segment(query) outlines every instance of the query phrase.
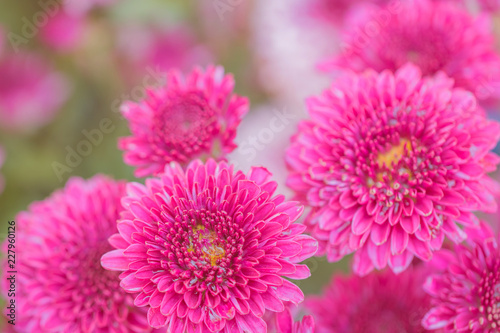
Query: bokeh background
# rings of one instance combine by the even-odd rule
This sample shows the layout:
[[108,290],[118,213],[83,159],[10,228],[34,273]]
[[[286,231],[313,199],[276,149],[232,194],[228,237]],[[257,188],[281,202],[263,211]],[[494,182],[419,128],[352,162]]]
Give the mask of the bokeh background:
[[[128,135],[127,125],[118,112],[121,101],[142,99],[147,86],[161,84],[162,73],[175,66],[186,72],[194,65],[219,64],[234,75],[237,93],[250,99],[251,111],[243,121],[236,140],[241,147],[231,154],[230,160],[246,171],[250,165],[265,165],[276,175],[282,194],[292,195],[283,183],[286,176],[284,152],[299,120],[305,117],[304,98],[327,87],[331,79],[316,70],[315,63],[327,56],[339,51],[339,27],[319,21],[301,9],[308,0],[120,0],[68,1],[70,10],[62,9],[61,1],[50,0],[30,1],[0,1],[0,27],[3,37],[0,53],[0,115],[0,139],[4,160],[0,170],[5,188],[0,195],[0,239],[5,238],[6,224],[33,201],[43,199],[73,176],[88,178],[97,173],[104,173],[118,179],[135,180],[132,168],[123,163],[122,154],[117,147],[117,138]],[[333,265],[320,258],[314,258],[307,261],[313,276],[299,284],[305,293],[319,293],[334,271],[347,271],[349,258]],[[103,120],[108,122],[109,131],[89,147],[82,141],[89,141],[85,134],[99,129]],[[19,117],[9,114],[18,104],[24,113]],[[492,105],[490,113],[498,119],[498,107]],[[495,17],[496,37],[500,29],[500,19]],[[86,152],[86,157],[78,153],[78,147]],[[18,95],[13,101],[13,90]],[[53,4],[47,11],[47,3]]]

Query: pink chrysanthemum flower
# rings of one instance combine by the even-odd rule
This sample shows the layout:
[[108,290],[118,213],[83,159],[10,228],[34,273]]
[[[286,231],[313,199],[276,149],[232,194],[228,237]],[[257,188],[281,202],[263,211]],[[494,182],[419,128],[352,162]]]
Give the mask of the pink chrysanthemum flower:
[[281,312],[267,312],[264,317],[267,325],[267,332],[272,333],[315,333],[315,323],[314,319],[311,315],[307,315],[303,317],[300,321],[294,321],[293,312],[291,308],[293,306],[290,304],[285,304],[285,310]]
[[329,261],[336,261],[354,251],[354,271],[358,274],[366,274],[374,268],[381,269],[388,264],[394,272],[400,272],[408,266],[414,256],[426,261],[432,259],[432,251],[440,248],[445,235],[455,242],[463,241],[465,234],[457,225],[475,225],[477,221],[472,212],[477,210],[494,211],[497,207],[491,192],[495,182],[485,174],[494,170],[500,159],[489,151],[494,148],[500,136],[499,123],[487,120],[472,94],[463,90],[452,88],[452,81],[441,74],[432,79],[422,79],[420,71],[414,65],[406,65],[395,73],[368,71],[360,75],[352,74],[342,78],[320,96],[309,99],[307,103],[311,119],[301,123],[286,156],[291,172],[287,183],[298,194],[298,199],[312,207],[307,223],[313,234],[320,242],[320,253],[326,253]]
[[395,71],[407,62],[412,62],[418,66],[426,76],[442,71],[455,80],[456,86],[472,91],[481,100],[492,100],[500,97],[500,57],[495,49],[495,42],[489,17],[485,14],[475,18],[459,5],[446,1],[411,0],[399,2],[397,6],[389,10],[383,15],[376,11],[358,24],[346,31],[344,51],[333,59],[324,63],[321,67],[326,70],[341,69],[351,69],[357,72],[361,72],[367,69],[373,69],[380,72],[385,69]]
[[453,250],[442,250],[435,256],[445,271],[441,273],[430,276],[423,287],[433,298],[433,307],[425,316],[422,321],[423,325],[429,329],[443,328],[444,332],[458,332],[491,333],[500,331],[500,297],[499,293],[500,273],[500,251],[497,238],[486,224],[482,224],[482,228],[478,230],[471,230],[472,234],[468,243],[455,246]]
[[311,275],[306,265],[296,264],[315,254],[318,245],[313,238],[302,234],[306,226],[294,223],[303,211],[295,202],[286,202],[281,195],[273,196],[277,184],[270,179],[270,173],[265,168],[254,168],[246,175],[223,162],[218,165],[212,158],[205,164],[198,160],[190,163],[185,171],[178,163],[172,163],[159,178],[146,179],[146,186],[133,183],[127,187],[128,196],[122,201],[127,210],[118,226],[120,234],[112,237],[118,249],[103,255],[102,265],[108,269],[121,271],[121,286],[127,291],[136,294],[135,305],[148,308],[149,324],[155,328],[166,327],[169,332],[266,332],[266,325],[262,317],[265,311],[283,312],[285,300],[297,304],[304,299],[300,289],[285,278],[303,279]]
[[[70,179],[64,189],[56,192],[46,200],[32,204],[27,212],[20,213],[16,219],[16,267],[17,274],[16,287],[17,315],[16,330],[20,332],[38,332],[42,333],[57,332],[130,332],[151,332],[145,310],[133,306],[133,297],[120,288],[119,274],[105,270],[100,264],[100,257],[112,248],[108,241],[109,237],[117,231],[116,223],[122,208],[120,201],[125,189],[124,183],[114,181],[102,176],[97,176],[87,181],[77,178]],[[8,273],[4,273],[2,279],[4,284]],[[10,270],[4,265],[4,272]]]
[[17,53],[13,54],[7,54],[0,58],[0,109],[0,126],[5,129],[19,131],[29,131],[35,129],[44,125],[51,121],[63,103],[67,99],[68,93],[68,84],[65,78],[58,73],[54,72],[46,62],[34,54]]
[[374,333],[413,333],[428,332],[421,326],[421,321],[426,312],[431,308],[431,298],[423,291],[422,286],[428,273],[424,265],[410,268],[402,274],[396,275],[388,270],[371,274],[364,277],[352,276],[334,276],[331,282],[324,292],[322,296],[309,296],[304,303],[305,308],[312,313],[316,321],[316,333],[363,333],[367,332]]
[[122,108],[122,113],[129,122],[133,136],[121,139],[119,146],[125,153],[125,163],[136,167],[135,176],[140,177],[160,173],[166,165],[173,161],[185,164],[194,159],[203,156],[222,156],[232,151],[236,146],[233,141],[239,123],[248,110],[248,100],[233,93],[234,82],[232,76],[224,74],[223,68],[210,66],[204,71],[196,67],[185,79],[177,70],[172,70],[167,73],[166,86],[156,90],[149,90],[147,99],[139,103],[128,102]]

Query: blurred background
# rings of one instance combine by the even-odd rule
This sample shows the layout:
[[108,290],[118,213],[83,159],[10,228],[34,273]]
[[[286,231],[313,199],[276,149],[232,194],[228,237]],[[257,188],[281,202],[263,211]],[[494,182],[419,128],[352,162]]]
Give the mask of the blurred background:
[[[221,64],[234,75],[237,93],[250,99],[251,111],[243,121],[236,140],[240,147],[230,155],[230,160],[246,171],[250,165],[263,165],[273,172],[280,183],[280,191],[290,197],[290,192],[283,184],[286,174],[284,152],[299,120],[305,117],[304,98],[327,87],[331,79],[315,70],[316,63],[339,50],[339,25],[319,20],[303,7],[310,0],[192,0],[188,1],[160,0],[137,1],[133,0],[41,0],[37,1],[4,1],[0,3],[0,169],[2,192],[0,196],[0,239],[5,238],[6,224],[33,201],[43,199],[73,176],[88,178],[101,172],[117,179],[133,180],[133,169],[122,162],[122,154],[117,148],[117,138],[129,135],[126,123],[119,113],[119,105],[126,100],[140,101],[144,96],[146,87],[160,85],[166,70],[175,66],[186,72],[194,65]],[[307,261],[313,273],[311,278],[298,283],[305,293],[318,293],[330,278],[333,271],[347,271],[349,258],[339,263],[331,264],[320,258]],[[500,26],[497,14],[495,21],[497,33]]]

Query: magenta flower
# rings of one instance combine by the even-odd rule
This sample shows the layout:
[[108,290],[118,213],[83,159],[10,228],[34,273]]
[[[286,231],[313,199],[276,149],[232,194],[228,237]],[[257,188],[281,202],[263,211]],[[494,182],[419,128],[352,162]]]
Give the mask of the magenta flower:
[[266,324],[262,318],[265,311],[282,312],[285,300],[297,304],[303,300],[303,294],[299,288],[284,278],[303,279],[311,275],[307,266],[296,264],[315,254],[317,247],[316,240],[303,234],[305,225],[294,223],[304,210],[294,202],[286,202],[281,195],[273,196],[277,184],[270,179],[270,173],[265,168],[254,168],[246,175],[223,162],[219,164],[211,159],[205,164],[197,160],[189,164],[185,170],[177,163],[171,164],[160,178],[146,179],[146,186],[134,183],[127,187],[128,196],[122,201],[127,210],[118,226],[120,234],[112,237],[113,243],[118,249],[104,255],[101,261],[104,268],[124,272],[120,275],[122,288],[136,296],[134,305],[148,308],[149,324],[155,328],[166,327],[169,332],[266,332]]
[[442,250],[436,257],[443,269],[442,273],[430,276],[423,287],[433,298],[433,307],[425,316],[422,322],[425,328],[432,329],[443,328],[444,332],[482,332],[489,333],[498,332],[500,328],[500,295],[498,291],[500,279],[500,251],[497,238],[486,224],[482,224],[482,228],[472,230],[471,240],[466,244],[456,245],[453,250]]
[[0,126],[5,129],[15,131],[28,131],[33,130],[46,124],[51,121],[61,106],[68,96],[68,84],[65,78],[61,75],[53,70],[45,61],[34,54],[19,53],[13,54],[5,54],[0,60],[0,102]]
[[472,91],[481,100],[490,100],[500,97],[500,57],[495,49],[495,41],[489,17],[485,15],[474,17],[459,5],[446,1],[436,1],[420,0],[418,1],[402,1],[394,8],[386,10],[388,14],[382,16],[379,11],[375,11],[355,26],[346,31],[345,47],[342,53],[321,65],[324,70],[343,69],[351,69],[357,72],[361,72],[367,69],[373,69],[380,72],[385,69],[395,71],[407,62],[412,62],[418,66],[426,76],[442,71],[455,80],[456,86]]
[[330,284],[321,296],[309,296],[304,303],[306,309],[310,311],[316,320],[316,332],[321,333],[363,333],[367,332],[374,333],[413,333],[428,332],[421,325],[421,321],[426,312],[431,308],[431,298],[423,291],[422,286],[428,273],[425,266],[411,267],[403,273],[396,275],[387,270],[382,272],[373,273],[364,277],[352,276],[334,276]]
[[[64,189],[57,191],[46,200],[32,204],[27,212],[20,213],[16,219],[16,229],[17,313],[16,330],[20,332],[38,332],[43,333],[54,332],[150,332],[145,310],[133,306],[134,298],[120,288],[118,274],[102,269],[99,258],[112,248],[108,241],[109,237],[117,231],[116,223],[122,208],[120,201],[125,189],[124,182],[115,182],[103,176],[97,176],[87,181],[77,178],[70,179]],[[4,273],[1,279],[4,284],[8,273]],[[4,272],[8,270],[4,265]]]
[[233,150],[236,146],[233,141],[236,134],[237,127],[248,109],[248,100],[233,93],[234,82],[231,76],[224,74],[223,68],[210,66],[205,72],[196,67],[185,79],[177,70],[168,71],[167,76],[167,85],[157,90],[149,90],[147,99],[139,103],[128,102],[122,108],[122,113],[129,122],[132,133],[132,137],[122,138],[119,144],[120,149],[125,151],[125,163],[136,167],[135,176],[141,177],[161,172],[167,164],[174,161],[185,165],[195,158],[206,156],[223,156]]
[[285,310],[281,312],[267,312],[264,317],[267,325],[267,332],[286,333],[315,333],[315,324],[314,319],[311,315],[307,315],[303,317],[300,321],[294,321],[292,308],[292,304],[285,304]]
[[[4,148],[0,146],[0,168],[2,167],[5,161],[5,152]],[[5,186],[5,181],[3,176],[1,174],[0,177],[0,195],[3,191]]]
[[297,198],[313,208],[306,222],[320,243],[320,254],[326,253],[329,261],[336,261],[355,251],[353,271],[364,276],[374,268],[383,269],[388,264],[394,272],[401,272],[409,265],[415,255],[426,262],[432,258],[432,251],[440,249],[445,235],[455,242],[461,242],[466,236],[458,225],[475,225],[477,221],[472,212],[478,210],[493,211],[497,208],[492,193],[495,182],[486,175],[495,169],[500,159],[489,150],[494,148],[500,136],[499,123],[487,120],[472,94],[463,90],[452,88],[452,81],[441,74],[432,79],[422,79],[419,69],[412,65],[406,65],[395,73],[368,71],[360,75],[350,74],[340,79],[320,96],[309,99],[307,103],[311,119],[301,123],[287,154],[287,162],[291,171],[287,184],[297,192]]
[[47,24],[40,27],[40,36],[43,42],[47,44],[50,47],[63,52],[67,52],[75,50],[84,39],[84,32],[86,24],[86,16],[82,15],[70,14],[63,10],[58,10],[56,14],[50,17]]

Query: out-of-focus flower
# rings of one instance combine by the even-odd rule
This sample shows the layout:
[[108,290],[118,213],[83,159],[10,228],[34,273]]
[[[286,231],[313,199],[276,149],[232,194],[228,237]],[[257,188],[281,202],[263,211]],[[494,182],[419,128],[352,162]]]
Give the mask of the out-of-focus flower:
[[86,18],[85,16],[81,15],[68,14],[65,10],[58,10],[55,15],[50,17],[47,24],[41,27],[40,32],[40,36],[43,42],[55,49],[63,52],[72,50],[76,48],[82,40]]
[[127,164],[137,167],[134,175],[141,177],[161,172],[167,164],[173,161],[185,164],[196,158],[207,156],[222,157],[233,150],[236,146],[233,142],[239,123],[248,110],[248,100],[233,93],[234,82],[232,76],[225,75],[222,67],[210,66],[204,71],[197,67],[185,77],[178,70],[172,70],[167,73],[165,86],[155,90],[148,90],[148,97],[140,103],[126,102],[122,108],[122,113],[129,123],[132,136],[120,139],[119,148],[125,151],[124,159]]
[[407,62],[412,62],[420,67],[424,75],[432,75],[441,70],[455,80],[455,85],[473,92],[479,100],[494,100],[500,98],[500,57],[495,49],[493,33],[489,16],[485,15],[474,17],[461,6],[445,1],[434,2],[426,0],[402,1],[382,15],[377,11],[346,31],[345,46],[341,53],[331,60],[326,61],[321,67],[326,70],[349,69],[360,72],[370,68],[379,71],[386,69],[395,71]]
[[484,11],[496,12],[500,11],[500,0],[478,0],[479,3],[481,7],[481,9],[486,10]]
[[482,224],[482,228],[473,230],[468,244],[456,245],[453,250],[443,250],[436,254],[436,259],[442,264],[443,272],[430,276],[423,287],[433,298],[433,307],[425,316],[422,321],[425,328],[432,329],[442,328],[446,332],[498,332],[500,328],[500,296],[498,290],[500,279],[500,251],[498,245],[498,239],[486,224]]
[[297,198],[313,208],[306,222],[314,235],[320,242],[320,254],[326,253],[329,261],[336,261],[354,251],[354,271],[358,274],[366,274],[374,268],[383,269],[388,264],[394,272],[400,272],[407,268],[415,255],[426,262],[432,258],[432,251],[440,249],[445,236],[459,243],[467,237],[458,225],[474,225],[478,223],[472,211],[494,211],[497,207],[492,193],[495,182],[486,174],[496,169],[499,159],[492,151],[500,136],[500,125],[487,119],[483,110],[478,107],[472,93],[451,87],[454,82],[441,73],[435,77],[422,79],[420,70],[412,65],[406,65],[394,74],[386,70],[379,74],[371,70],[358,75],[352,73],[340,79],[320,96],[311,98],[307,102],[311,120],[302,122],[286,155],[291,172],[287,184],[297,192]]
[[252,50],[255,54],[255,66],[257,70],[258,80],[264,89],[286,105],[289,110],[298,114],[303,113],[303,99],[312,94],[316,94],[327,88],[330,81],[329,77],[316,70],[315,66],[320,60],[337,51],[338,47],[337,35],[334,30],[315,20],[307,20],[301,11],[309,0],[256,0],[251,22],[252,32]]
[[306,298],[304,305],[306,310],[310,311],[316,320],[316,332],[321,333],[363,333],[367,332],[374,333],[398,333],[402,332],[413,333],[428,332],[421,325],[421,321],[426,312],[431,308],[431,298],[423,291],[422,286],[428,273],[424,265],[408,269],[403,274],[396,275],[388,270],[371,274],[364,277],[352,276],[334,276],[330,284],[321,296],[313,296]]
[[19,131],[29,131],[42,126],[51,121],[68,95],[68,83],[62,75],[54,71],[45,61],[34,54],[18,53],[14,54],[5,54],[0,60],[0,113],[0,126],[6,130]]
[[284,311],[275,313],[273,312],[266,312],[264,318],[266,322],[267,326],[267,332],[286,333],[315,333],[315,323],[314,318],[310,315],[305,315],[302,319],[298,321],[294,321],[293,314],[291,309],[291,305],[287,304],[286,303]]
[[[46,200],[33,203],[27,212],[20,213],[16,219],[16,252],[17,284],[16,298],[18,313],[15,329],[20,332],[102,332],[150,332],[145,310],[134,307],[132,297],[120,288],[118,274],[104,269],[100,266],[100,257],[112,248],[108,241],[109,237],[117,232],[117,221],[122,208],[120,201],[125,189],[124,183],[114,181],[103,176],[97,176],[87,181],[77,178],[70,179],[64,189],[57,191]],[[5,288],[7,273],[3,273],[2,280]],[[8,246],[9,242],[5,240],[4,247]],[[10,270],[5,266],[3,272]]]
[[277,185],[265,168],[254,168],[246,175],[223,162],[218,164],[211,159],[205,164],[198,160],[189,164],[185,171],[178,163],[172,163],[159,178],[146,179],[146,186],[133,183],[126,188],[128,195],[122,202],[127,209],[118,225],[119,234],[111,237],[117,249],[104,255],[101,261],[104,268],[124,272],[120,275],[122,288],[136,295],[135,306],[148,308],[149,324],[155,328],[166,327],[169,332],[266,332],[266,324],[262,318],[265,311],[284,312],[284,302],[300,303],[303,299],[302,290],[284,278],[303,279],[311,275],[308,266],[297,264],[315,254],[318,243],[312,238],[302,234],[306,226],[295,222],[303,210],[294,202],[287,202],[282,195],[273,196]]
[[73,1],[64,1],[64,10],[68,13],[74,15],[82,15],[86,14],[91,10],[98,7],[102,8],[107,7],[117,2],[117,0],[77,0]]
[[136,76],[144,75],[148,67],[164,72],[174,68],[178,68],[182,71],[187,71],[196,65],[207,65],[212,60],[212,56],[206,47],[197,41],[193,33],[186,26],[178,26],[164,30],[153,28],[146,29],[134,26],[120,28],[118,36],[118,51],[125,59],[126,71],[130,71],[130,67]]
[[[5,150],[0,145],[0,168],[2,167],[5,161]],[[1,174],[0,177],[0,194],[2,193],[4,189],[5,183],[4,177]]]

